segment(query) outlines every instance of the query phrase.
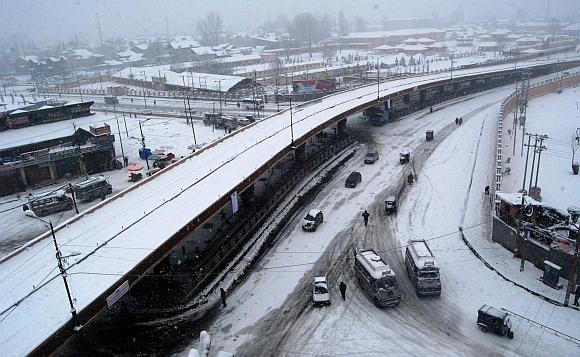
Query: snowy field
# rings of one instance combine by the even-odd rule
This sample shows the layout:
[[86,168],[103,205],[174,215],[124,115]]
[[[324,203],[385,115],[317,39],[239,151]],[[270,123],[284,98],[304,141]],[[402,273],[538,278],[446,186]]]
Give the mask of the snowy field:
[[[546,149],[541,156],[538,184],[542,189],[541,195],[544,202],[563,210],[570,206],[580,207],[580,176],[571,174],[572,151],[571,146],[577,134],[577,130],[580,126],[580,88],[575,87],[571,88],[563,88],[562,95],[553,92],[530,101],[527,110],[526,131],[532,134],[547,135],[548,137],[543,143]],[[502,192],[516,192],[522,188],[526,154],[526,146],[521,152],[521,145],[522,131],[518,129],[516,140],[516,152],[513,156],[513,136],[508,135],[507,130],[512,128],[513,120],[513,113],[507,113],[504,122],[504,159],[503,168],[511,168],[511,175],[503,175]],[[529,185],[529,176],[533,155],[533,148],[530,152],[526,190]],[[580,161],[580,151],[576,151],[575,161]],[[511,163],[505,162],[509,156]],[[527,136],[524,141],[527,145]],[[534,144],[533,138],[530,144]]]
[[[439,354],[446,356],[510,355],[515,356],[574,356],[580,353],[578,345],[522,319],[512,318],[516,337],[512,340],[480,332],[476,324],[477,310],[483,303],[505,308],[580,339],[580,312],[552,305],[507,282],[490,270],[471,253],[458,234],[458,227],[463,225],[468,240],[485,254],[486,259],[507,275],[519,274],[524,285],[540,289],[537,279],[541,273],[527,265],[526,273],[519,273],[519,262],[498,245],[491,242],[490,227],[491,222],[489,197],[483,194],[483,189],[493,178],[495,125],[501,100],[514,89],[510,88],[496,91],[429,114],[417,113],[404,120],[374,131],[367,144],[369,148],[378,149],[381,156],[376,165],[363,165],[361,152],[324,191],[290,223],[277,244],[242,285],[229,296],[228,307],[220,311],[216,320],[209,328],[215,349],[235,352],[241,356],[251,356],[262,351],[267,354],[284,356],[305,355],[329,356],[342,355],[362,355],[366,356]],[[360,290],[352,276],[351,262],[340,253],[350,254],[349,243],[359,247],[373,247],[389,259],[403,291],[403,301],[397,308],[378,310]],[[398,151],[413,149],[423,141],[425,128],[434,129],[436,134],[457,115],[465,120],[430,156],[419,173],[418,182],[408,189],[401,200],[397,216],[384,217],[382,201],[402,169],[398,163]],[[443,293],[441,298],[417,298],[402,264],[405,243],[410,238],[428,240],[441,266]],[[329,273],[332,298],[332,306],[319,309],[309,306],[312,276]],[[325,211],[325,222],[316,233],[303,233],[299,226],[301,217],[311,206]],[[364,179],[355,190],[343,188],[344,179],[353,170],[360,171]],[[338,290],[339,279],[347,282],[347,302],[341,302]],[[366,230],[359,215],[366,208],[371,213],[370,224]],[[364,123],[355,120],[351,125],[365,127]]]

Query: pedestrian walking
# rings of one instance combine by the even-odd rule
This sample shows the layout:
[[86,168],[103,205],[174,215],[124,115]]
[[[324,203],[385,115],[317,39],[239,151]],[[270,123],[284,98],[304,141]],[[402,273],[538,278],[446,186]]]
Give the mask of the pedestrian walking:
[[577,287],[576,288],[574,292],[575,296],[573,304],[575,306],[579,306],[579,301],[578,303],[580,296],[580,284],[575,286]]
[[459,125],[461,125],[463,121],[462,117],[460,117],[459,120]]
[[339,288],[343,301],[345,301],[345,295],[347,287],[345,283],[341,281],[339,285]]
[[490,193],[490,186],[488,185],[486,186],[485,187],[485,195],[489,195]]
[[220,288],[220,290],[221,300],[224,308],[227,307],[226,300],[226,291],[222,288]]
[[459,118],[457,116],[455,119],[455,123],[457,126],[459,122]]
[[362,215],[364,222],[365,226],[369,225],[368,224],[369,216],[371,215],[366,211],[368,210],[365,210]]

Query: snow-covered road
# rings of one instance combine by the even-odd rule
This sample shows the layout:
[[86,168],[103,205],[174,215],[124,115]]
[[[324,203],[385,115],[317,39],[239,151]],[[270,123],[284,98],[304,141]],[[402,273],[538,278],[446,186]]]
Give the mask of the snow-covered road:
[[[299,215],[252,275],[230,296],[228,304],[209,329],[216,349],[235,351],[237,355],[363,355],[367,356],[440,354],[445,355],[575,355],[580,352],[579,346],[523,320],[514,318],[515,340],[482,334],[476,326],[477,309],[485,303],[503,307],[578,338],[578,312],[549,304],[500,278],[473,255],[458,235],[458,226],[462,225],[469,240],[477,240],[481,249],[498,249],[490,240],[489,198],[483,194],[483,187],[491,182],[493,170],[495,124],[501,101],[513,88],[503,88],[429,114],[419,113],[375,131],[368,140],[370,146],[379,150],[381,157],[376,165],[363,165],[361,153],[311,204],[326,212],[324,223],[316,233],[304,233],[299,229]],[[399,307],[378,310],[360,290],[352,276],[351,247],[372,247],[391,263],[403,292],[403,299]],[[417,298],[404,269],[402,248],[410,238],[427,238],[442,268],[443,295],[439,298]],[[407,169],[398,165],[398,152],[408,147],[413,154],[420,145],[427,157],[433,147],[424,144],[424,129],[435,129],[436,136],[458,116],[463,116],[463,126],[448,128],[449,135],[424,163],[416,162],[418,182],[404,192],[397,216],[384,217],[382,202],[387,192],[393,192]],[[331,306],[320,309],[311,307],[310,288],[313,275],[328,274],[333,297]],[[353,170],[361,171],[363,183],[355,190],[343,188],[343,179]],[[342,280],[347,283],[347,302],[340,301],[337,283]],[[369,227],[364,227],[359,213],[367,208],[371,214]],[[355,120],[354,127],[365,126]],[[505,255],[497,254],[503,261]]]

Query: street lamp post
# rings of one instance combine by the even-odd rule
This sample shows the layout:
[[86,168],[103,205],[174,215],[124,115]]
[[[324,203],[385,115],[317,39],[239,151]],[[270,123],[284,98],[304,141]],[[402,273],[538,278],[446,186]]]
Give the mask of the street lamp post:
[[451,68],[450,70],[451,74],[451,78],[450,78],[452,81],[453,77],[453,52],[451,52],[450,61],[451,59]]
[[146,73],[145,71],[141,71],[141,73],[143,76],[143,92],[144,106],[146,110],[147,108],[146,99],[146,95],[145,91],[146,87],[146,77],[147,79]]
[[30,210],[26,210],[24,214],[28,217],[34,218],[48,225],[50,229],[53,241],[56,251],[56,256],[58,263],[59,270],[64,283],[70,307],[70,310],[72,317],[74,325],[74,330],[76,331],[80,330],[82,326],[79,322],[76,309],[75,309],[72,297],[71,296],[69,287],[67,279],[67,273],[64,267],[62,259],[73,256],[79,255],[81,253],[74,253],[67,256],[63,256],[59,248],[55,235],[53,226],[51,221],[46,221],[36,216],[34,212]]
[[142,139],[143,154],[145,156],[147,168],[149,170],[150,168],[148,162],[148,156],[146,151],[145,150],[146,147],[145,140],[142,129],[142,124],[146,122],[152,118],[149,118],[143,121],[139,121],[139,126]]
[[224,80],[222,79],[218,80],[213,81],[216,82],[217,82],[219,87],[219,99],[220,113],[220,117],[222,114],[222,102],[221,97],[222,99],[221,82]]
[[294,148],[293,131],[293,122],[292,105],[292,97],[290,97],[290,120],[291,138],[291,148]]

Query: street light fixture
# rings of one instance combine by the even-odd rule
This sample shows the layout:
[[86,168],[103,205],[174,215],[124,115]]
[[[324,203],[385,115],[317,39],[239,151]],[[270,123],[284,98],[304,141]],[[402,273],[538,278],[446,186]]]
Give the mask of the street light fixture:
[[49,226],[53,240],[56,251],[56,256],[58,263],[58,267],[60,271],[60,275],[62,276],[70,306],[70,310],[72,317],[74,325],[74,330],[78,331],[83,327],[79,322],[76,310],[70,292],[67,279],[67,273],[64,267],[63,263],[63,259],[74,256],[82,254],[78,252],[73,252],[69,255],[63,256],[59,248],[55,235],[53,226],[51,220],[47,221],[38,217],[32,210],[26,210],[24,213],[27,217],[34,218],[40,221]]

